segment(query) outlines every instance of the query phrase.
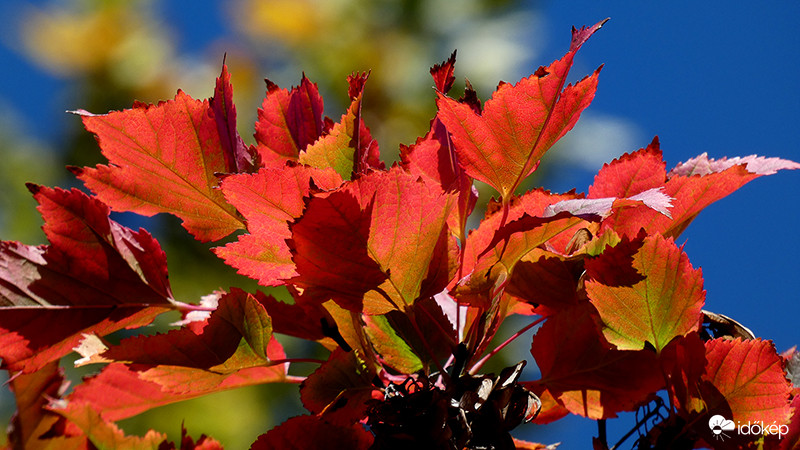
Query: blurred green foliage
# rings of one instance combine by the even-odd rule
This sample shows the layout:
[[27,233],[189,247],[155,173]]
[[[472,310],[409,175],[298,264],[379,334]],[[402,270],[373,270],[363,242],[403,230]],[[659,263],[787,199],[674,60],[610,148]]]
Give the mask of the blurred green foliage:
[[[66,93],[75,107],[98,113],[130,107],[134,99],[150,103],[171,98],[179,87],[196,98],[209,98],[224,54],[233,77],[240,132],[247,142],[252,142],[253,124],[266,87],[256,80],[265,75],[283,87],[299,83],[302,70],[319,85],[326,102],[326,114],[337,120],[347,104],[346,76],[353,71],[372,70],[365,94],[364,119],[381,145],[385,162],[392,163],[400,143],[409,144],[425,133],[436,108],[428,69],[459,49],[458,77],[467,74],[483,99],[488,97],[498,80],[517,74],[522,66],[530,74],[534,50],[529,34],[538,19],[530,3],[508,0],[380,0],[367,2],[354,0],[253,0],[192,2],[185,14],[198,10],[227,17],[224,29],[200,52],[180,53],[178,42],[194,37],[166,20],[166,4],[147,0],[67,0],[19,9],[7,21],[21,24],[11,45],[51,76],[65,80]],[[81,128],[80,121],[65,114],[62,134],[51,142],[37,142],[26,135],[25,117],[10,121],[11,110],[0,126],[0,239],[42,244],[41,222],[24,182],[31,181],[44,185],[78,186],[62,166],[104,163],[92,136]],[[181,420],[195,437],[205,432],[231,448],[245,448],[261,433],[301,411],[296,385],[251,387],[159,408],[120,423],[128,432],[140,434],[153,427],[179,438]],[[208,251],[211,246],[194,242],[173,217],[140,218],[125,213],[114,217],[132,228],[145,227],[157,237],[168,255],[172,289],[179,300],[193,302],[213,290],[237,286],[254,291],[256,283],[238,275]],[[314,355],[321,349],[281,338],[289,354]],[[14,408],[13,399],[6,389],[0,395],[2,419],[6,424]],[[69,368],[69,361],[63,363],[73,381],[97,368],[80,371]],[[150,327],[152,332],[167,329],[169,319]]]

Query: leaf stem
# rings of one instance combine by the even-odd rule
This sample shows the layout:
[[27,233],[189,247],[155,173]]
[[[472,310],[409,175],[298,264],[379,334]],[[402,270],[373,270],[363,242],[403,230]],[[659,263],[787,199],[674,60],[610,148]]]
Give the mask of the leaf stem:
[[505,341],[499,345],[473,365],[469,372],[469,373],[473,375],[478,372],[489,359],[531,328],[544,321],[547,317],[541,317],[525,326],[515,333]]
[[606,419],[597,419],[598,431],[598,440],[600,441],[601,449],[608,450],[607,435]]
[[[652,418],[655,416],[660,416],[660,410],[664,407],[663,400],[659,397],[655,400],[656,406],[652,409],[648,409],[644,416],[635,423],[633,427],[614,444],[609,450],[614,450],[616,449],[636,432]],[[689,425],[687,425],[684,430],[688,429]]]

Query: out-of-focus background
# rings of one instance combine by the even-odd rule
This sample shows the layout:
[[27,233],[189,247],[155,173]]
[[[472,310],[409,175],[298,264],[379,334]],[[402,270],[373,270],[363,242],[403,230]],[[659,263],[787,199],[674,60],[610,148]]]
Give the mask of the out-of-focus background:
[[[668,168],[706,151],[712,157],[758,154],[800,160],[797,134],[800,117],[800,36],[795,29],[800,13],[800,2],[789,0],[735,3],[719,1],[633,2],[484,0],[244,0],[226,1],[84,0],[0,1],[0,239],[43,244],[40,219],[24,182],[66,187],[77,185],[63,165],[88,165],[103,161],[92,136],[82,130],[79,118],[65,112],[81,108],[98,113],[130,107],[133,100],[152,102],[171,98],[179,87],[197,99],[210,97],[225,54],[232,76],[241,134],[252,143],[252,124],[265,91],[264,76],[284,88],[298,84],[303,72],[321,87],[327,114],[337,121],[347,104],[346,76],[353,71],[372,70],[365,93],[364,114],[388,164],[395,160],[398,144],[410,144],[425,131],[436,108],[428,68],[457,50],[457,91],[467,76],[483,101],[489,98],[498,81],[514,82],[565,54],[569,44],[571,26],[590,25],[608,16],[612,20],[580,50],[571,77],[573,82],[605,63],[597,96],[572,132],[546,156],[536,183],[555,191],[586,190],[602,163],[648,144],[655,134],[660,137]],[[774,340],[779,352],[799,343],[800,296],[797,285],[800,209],[800,173],[789,172],[759,179],[704,211],[680,239],[694,266],[703,267],[708,309],[738,319],[760,336]],[[246,448],[259,434],[301,411],[295,386],[266,386],[242,389],[155,410],[121,423],[127,431],[141,434],[151,425],[177,438],[182,420],[193,435],[208,433],[231,448]],[[174,292],[182,300],[193,301],[216,288],[255,287],[211,256],[206,245],[194,243],[172,217],[141,218],[121,214],[117,219],[134,228],[142,225],[155,234],[167,252]],[[563,448],[587,448],[596,429],[591,421],[571,417],[546,427],[521,426],[516,435],[545,443],[562,442]],[[631,414],[609,424],[611,443],[634,424]],[[0,394],[0,419],[6,424],[15,404],[5,389]],[[508,360],[530,359],[530,335],[525,335]]]

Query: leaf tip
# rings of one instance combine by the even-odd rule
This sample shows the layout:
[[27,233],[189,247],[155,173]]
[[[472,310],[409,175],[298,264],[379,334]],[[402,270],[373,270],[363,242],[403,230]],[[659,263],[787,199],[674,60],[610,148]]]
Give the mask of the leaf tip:
[[68,110],[66,111],[67,113],[81,116],[86,117],[93,117],[98,115],[83,109],[78,109],[76,110]]
[[83,167],[69,165],[65,167],[67,168],[67,170],[74,174],[76,177],[80,177],[84,172],[85,171]]
[[34,195],[38,194],[39,190],[40,191],[42,187],[43,186],[30,182],[25,183],[25,184],[28,190]]
[[571,52],[577,51],[586,41],[610,19],[610,17],[601,21],[590,27],[584,26],[577,30],[574,26],[572,29],[572,41],[570,47]]

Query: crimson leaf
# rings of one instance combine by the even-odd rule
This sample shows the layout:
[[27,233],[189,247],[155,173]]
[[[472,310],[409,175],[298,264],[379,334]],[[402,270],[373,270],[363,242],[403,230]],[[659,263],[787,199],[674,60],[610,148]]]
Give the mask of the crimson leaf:
[[111,220],[107,206],[77,190],[53,189],[29,184],[45,222],[43,229],[50,242],[48,246],[32,247],[13,242],[0,242],[0,300],[3,310],[0,316],[0,354],[5,368],[30,372],[70,352],[80,341],[82,333],[108,334],[120,329],[145,325],[157,315],[175,307],[167,276],[166,256],[156,241],[144,230],[135,232]]
[[[225,92],[211,104],[207,101],[196,100],[179,90],[174,99],[154,105],[136,104],[130,109],[99,115],[77,110],[87,130],[95,134],[103,154],[109,161],[109,165],[99,165],[95,168],[70,168],[103,201],[116,210],[131,211],[148,216],[164,212],[173,214],[183,219],[183,226],[197,239],[203,241],[218,240],[241,228],[243,224],[233,207],[227,204],[217,187],[218,183],[217,173],[234,173],[243,157],[238,141],[227,123],[233,119],[232,104],[219,105],[219,102],[229,100]],[[214,110],[223,111],[228,115],[221,119],[226,125],[221,127]],[[222,81],[227,73],[223,67]]]
[[439,110],[438,117],[451,133],[460,161],[469,175],[492,186],[501,194],[504,206],[508,204],[512,195],[523,179],[536,169],[540,159],[551,146],[574,126],[580,114],[592,101],[597,85],[598,71],[574,85],[570,85],[563,89],[576,52],[587,39],[603,25],[603,21],[593,26],[573,31],[570,49],[566,55],[546,68],[542,67],[532,76],[524,79],[515,85],[501,84],[490,100],[485,103],[482,114],[477,114],[469,104],[456,102],[440,93],[437,103]]

